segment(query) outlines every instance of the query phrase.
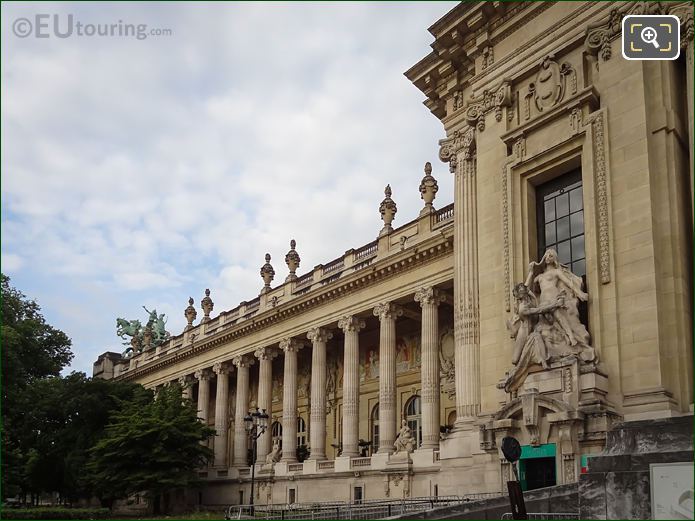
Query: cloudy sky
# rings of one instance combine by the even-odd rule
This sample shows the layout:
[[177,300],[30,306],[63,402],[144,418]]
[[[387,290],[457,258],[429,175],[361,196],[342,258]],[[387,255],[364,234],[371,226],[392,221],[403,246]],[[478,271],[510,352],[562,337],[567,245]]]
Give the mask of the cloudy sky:
[[[178,334],[186,323],[182,313],[192,295],[198,304],[208,286],[215,304],[214,314],[257,296],[262,284],[259,272],[265,252],[272,254],[278,284],[287,274],[284,256],[293,237],[302,259],[299,274],[374,239],[381,226],[378,208],[386,184],[390,182],[398,209],[395,225],[414,218],[422,205],[418,189],[425,161],[431,161],[440,187],[436,207],[453,201],[452,182],[447,166],[437,160],[437,140],[444,136],[441,125],[422,104],[423,96],[402,74],[428,52],[432,37],[425,29],[455,5],[451,2],[388,4],[371,3],[209,4],[170,3],[11,3],[2,3],[2,269],[19,289],[39,302],[48,321],[73,338],[73,369],[91,373],[91,364],[100,352],[123,349],[115,332],[115,317],[146,319],[142,305],[167,313],[170,332]],[[139,38],[117,35],[126,24],[146,24],[146,31],[167,29],[171,35]],[[87,36],[87,24],[114,24],[115,36]]]

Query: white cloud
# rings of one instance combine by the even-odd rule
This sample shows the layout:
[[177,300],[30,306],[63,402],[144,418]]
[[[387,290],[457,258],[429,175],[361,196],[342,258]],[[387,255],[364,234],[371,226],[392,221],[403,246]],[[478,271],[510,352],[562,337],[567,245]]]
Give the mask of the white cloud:
[[[378,210],[385,184],[391,183],[399,210],[395,225],[414,218],[422,205],[417,188],[425,161],[432,161],[440,186],[437,203],[444,205],[452,200],[449,170],[435,162],[442,125],[421,105],[422,95],[401,73],[427,53],[431,37],[425,29],[452,5],[439,3],[381,4],[183,4],[111,3],[102,5],[3,3],[2,70],[3,269],[12,272],[14,284],[37,298],[48,316],[74,338],[75,368],[90,372],[92,359],[101,351],[118,347],[113,326],[115,316],[140,316],[142,303],[168,313],[173,333],[185,325],[182,313],[190,294],[198,303],[206,287],[211,288],[218,312],[255,297],[263,284],[258,273],[266,252],[272,253],[277,283],[285,279],[284,257],[291,238],[297,239],[302,273],[374,238],[381,226]],[[118,38],[19,39],[8,28],[17,17],[56,11],[89,22],[145,23],[174,30],[172,36],[139,40]],[[77,316],[90,317],[90,328],[82,328]]]

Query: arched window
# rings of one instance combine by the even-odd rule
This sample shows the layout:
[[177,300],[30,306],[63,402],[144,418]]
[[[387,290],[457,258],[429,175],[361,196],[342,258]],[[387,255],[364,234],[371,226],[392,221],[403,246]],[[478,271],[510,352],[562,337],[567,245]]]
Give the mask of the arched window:
[[306,445],[307,439],[306,421],[302,417],[298,417],[297,422],[297,446]]
[[422,440],[421,404],[420,396],[415,395],[408,400],[405,407],[405,418],[407,423],[411,430],[412,435],[416,441],[416,447],[420,447]]
[[272,423],[271,427],[271,431],[272,443],[274,444],[277,439],[281,445],[282,441],[282,426],[280,422],[276,421]]
[[370,424],[371,440],[372,443],[371,448],[371,453],[373,454],[377,452],[379,447],[379,404],[377,403],[373,408],[371,413],[370,420],[371,426]]

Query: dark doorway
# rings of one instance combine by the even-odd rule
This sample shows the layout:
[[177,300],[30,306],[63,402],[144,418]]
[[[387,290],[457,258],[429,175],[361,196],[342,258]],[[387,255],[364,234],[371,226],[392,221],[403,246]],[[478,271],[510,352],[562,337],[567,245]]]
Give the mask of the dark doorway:
[[363,487],[359,486],[355,486],[357,487],[354,487],[354,502],[358,504],[362,503],[363,499]]
[[521,461],[523,467],[522,472],[523,473],[522,486],[523,490],[532,490],[556,485],[556,478],[555,457],[545,457],[541,458],[534,458]]

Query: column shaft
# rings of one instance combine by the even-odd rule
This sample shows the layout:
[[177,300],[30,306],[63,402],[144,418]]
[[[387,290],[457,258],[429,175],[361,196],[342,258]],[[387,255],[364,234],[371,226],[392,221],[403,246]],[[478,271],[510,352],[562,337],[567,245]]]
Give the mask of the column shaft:
[[378,304],[374,309],[374,315],[379,317],[380,321],[379,393],[379,453],[393,453],[397,427],[396,392],[396,317],[402,315],[403,312],[401,308],[391,303]]
[[342,456],[355,457],[359,455],[358,443],[359,439],[359,331],[365,327],[365,323],[354,316],[346,316],[339,320],[338,325],[344,332],[344,349],[343,402]]
[[455,341],[455,372],[457,423],[459,427],[470,424],[477,416],[480,411],[480,364],[478,283],[477,228],[476,171],[475,157],[469,150],[459,155],[456,165],[455,190],[454,269]]
[[214,364],[213,370],[217,375],[216,393],[215,414],[215,425],[216,435],[214,439],[214,465],[218,467],[223,467],[227,465],[227,456],[228,434],[229,418],[228,414],[229,406],[229,376],[230,367],[219,362]]
[[415,293],[415,300],[420,303],[422,308],[421,339],[422,428],[423,432],[422,448],[438,449],[439,445],[440,407],[440,374],[438,344],[439,340],[438,317],[438,306],[444,297],[438,290],[432,287],[425,287]]
[[303,346],[294,339],[285,339],[280,342],[280,348],[285,352],[284,367],[283,396],[283,416],[282,455],[281,460],[288,462],[296,462],[297,434],[297,351]]
[[233,363],[237,368],[237,384],[235,413],[233,465],[239,467],[248,465],[247,450],[247,437],[244,419],[249,411],[249,367],[253,362],[252,358],[245,356],[240,356],[233,359]]
[[310,460],[326,460],[326,381],[327,377],[326,354],[326,344],[328,339],[332,338],[332,333],[322,328],[314,328],[308,332],[307,338],[312,341],[311,395],[310,426]]
[[204,425],[208,425],[208,411],[209,407],[210,383],[210,370],[199,370],[195,372],[195,376],[198,381],[198,397],[197,404],[198,416]]
[[[275,354],[270,348],[261,348],[255,351],[255,355],[259,360],[259,376],[258,399],[258,405],[259,409],[264,410],[270,416],[272,416],[272,360]],[[264,463],[267,455],[271,452],[272,435],[269,424],[268,429],[260,436],[257,442],[257,462]]]

